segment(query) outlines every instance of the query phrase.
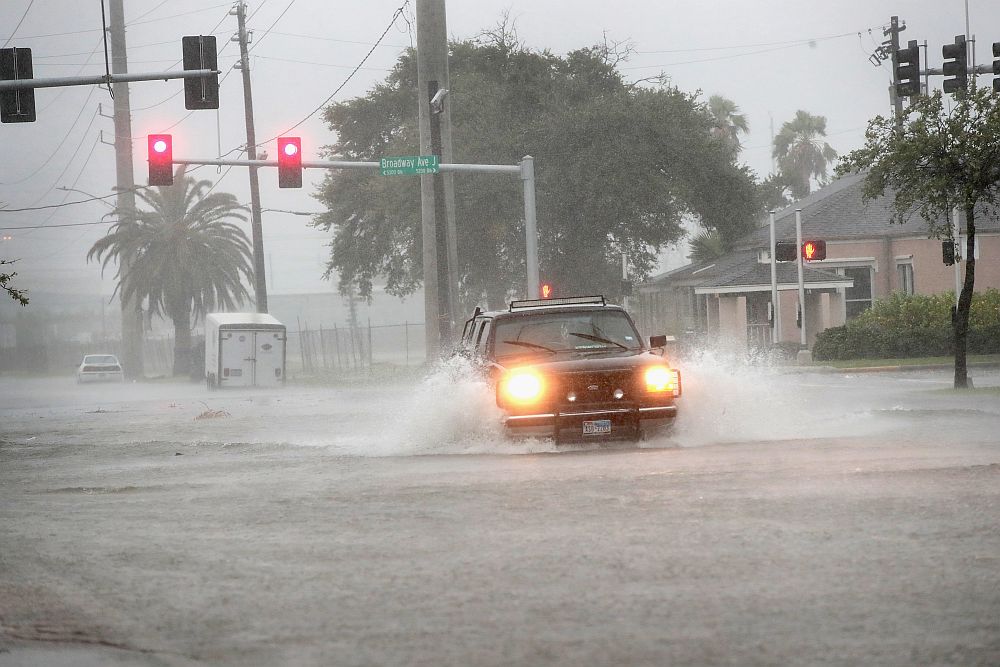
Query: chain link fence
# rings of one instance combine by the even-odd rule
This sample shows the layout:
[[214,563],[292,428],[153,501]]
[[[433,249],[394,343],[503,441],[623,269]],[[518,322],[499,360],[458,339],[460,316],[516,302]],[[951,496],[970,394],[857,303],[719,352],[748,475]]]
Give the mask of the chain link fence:
[[366,325],[322,327],[315,329],[300,325],[299,331],[287,331],[286,361],[289,374],[297,372],[308,374],[332,371],[369,369],[375,364],[389,364],[407,366],[419,366],[425,362],[424,322],[398,324],[372,325],[369,321]]

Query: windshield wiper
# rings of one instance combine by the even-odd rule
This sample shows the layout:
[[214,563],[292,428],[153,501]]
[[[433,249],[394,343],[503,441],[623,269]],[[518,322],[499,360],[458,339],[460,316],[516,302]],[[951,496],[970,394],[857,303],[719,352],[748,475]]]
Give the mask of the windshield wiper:
[[554,355],[556,351],[546,346],[526,341],[503,340],[502,343],[521,346],[533,348],[542,350],[550,353]]
[[629,349],[627,346],[612,340],[598,336],[575,332],[571,332],[570,335],[580,337],[591,341],[610,344],[618,347],[622,349]]

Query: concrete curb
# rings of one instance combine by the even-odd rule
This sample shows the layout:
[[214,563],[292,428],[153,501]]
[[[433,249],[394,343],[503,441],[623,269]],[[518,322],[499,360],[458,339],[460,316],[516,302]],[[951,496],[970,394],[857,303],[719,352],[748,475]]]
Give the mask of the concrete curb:
[[[914,365],[895,365],[842,368],[830,366],[798,366],[794,368],[806,371],[852,373],[897,372],[936,370],[954,370],[954,364],[918,364]],[[1000,362],[967,363],[967,369],[991,369],[1000,368]]]

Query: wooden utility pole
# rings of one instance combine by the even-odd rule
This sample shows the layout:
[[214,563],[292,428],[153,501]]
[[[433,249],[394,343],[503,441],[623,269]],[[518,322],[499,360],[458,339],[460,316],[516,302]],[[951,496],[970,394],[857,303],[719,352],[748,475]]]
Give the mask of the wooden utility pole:
[[[136,210],[129,89],[128,82],[115,82],[113,88],[116,166],[117,204],[119,221],[124,220],[134,224]],[[122,351],[123,373],[127,379],[141,379],[144,375],[143,346],[143,328],[141,303],[134,293],[128,294],[124,287],[131,278],[132,258],[123,255],[120,259],[121,284],[119,288],[122,320]],[[111,43],[112,74],[124,74],[128,72],[123,5],[123,0],[111,0],[109,8],[110,12],[109,35]]]
[[[251,202],[251,221],[254,268],[254,283],[256,311],[260,313],[267,313],[268,309],[263,250],[261,210],[257,166],[249,165],[249,175]],[[247,5],[241,0],[237,4],[235,9],[238,21],[238,39],[240,47],[240,60],[238,67],[242,73],[244,97],[247,144],[247,160],[257,160],[253,108],[247,42],[247,35],[245,22]]]

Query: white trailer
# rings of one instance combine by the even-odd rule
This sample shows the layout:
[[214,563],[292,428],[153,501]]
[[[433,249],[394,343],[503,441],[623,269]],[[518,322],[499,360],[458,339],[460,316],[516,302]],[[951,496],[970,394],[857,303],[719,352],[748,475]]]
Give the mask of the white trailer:
[[261,313],[210,313],[205,316],[205,370],[207,386],[211,389],[222,387],[265,387],[284,385],[286,370],[286,326],[270,315]]

